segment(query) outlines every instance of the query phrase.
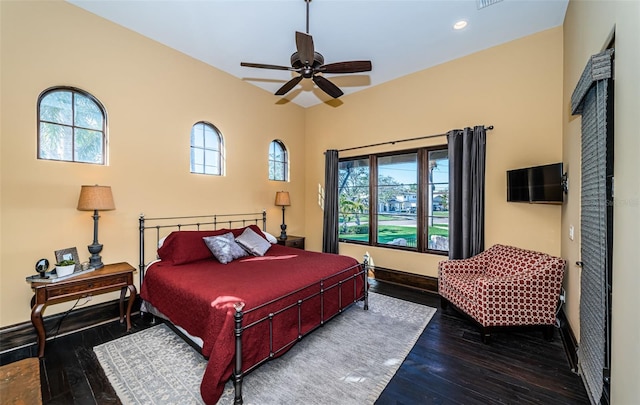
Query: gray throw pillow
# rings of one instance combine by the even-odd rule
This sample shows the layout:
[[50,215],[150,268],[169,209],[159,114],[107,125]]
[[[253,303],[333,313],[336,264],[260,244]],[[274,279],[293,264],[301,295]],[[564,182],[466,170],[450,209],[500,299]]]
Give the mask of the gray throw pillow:
[[249,228],[246,228],[241,235],[240,235],[235,239],[237,243],[245,249],[249,253],[255,256],[263,256],[267,252],[271,245],[268,241]]
[[205,237],[203,239],[208,248],[220,263],[226,264],[235,259],[243,257],[248,255],[246,251],[236,242],[231,232],[222,235]]

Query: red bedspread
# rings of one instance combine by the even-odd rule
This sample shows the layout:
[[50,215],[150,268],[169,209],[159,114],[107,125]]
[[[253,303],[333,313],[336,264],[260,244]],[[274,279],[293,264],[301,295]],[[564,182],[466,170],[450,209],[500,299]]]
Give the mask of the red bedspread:
[[[234,353],[234,302],[245,302],[243,325],[247,325],[290,304],[304,299],[300,310],[303,314],[302,335],[320,323],[321,317],[325,320],[353,301],[355,293],[358,299],[362,296],[363,280],[361,276],[346,282],[339,287],[328,288],[360,271],[355,259],[345,256],[312,252],[273,244],[264,257],[246,257],[223,265],[213,258],[178,266],[156,263],[147,270],[141,290],[141,297],[157,308],[173,322],[204,341],[202,353],[210,359],[201,385],[201,394],[207,404],[215,404],[222,393],[225,383],[232,374]],[[244,331],[243,338],[243,368],[246,369],[269,355],[269,322],[262,322],[256,327]],[[295,306],[274,318],[274,349],[293,341],[298,335],[298,307]],[[315,284],[278,303],[272,303],[255,311],[251,309],[323,279],[328,278],[324,283],[324,304],[320,306],[320,294],[309,300],[305,298],[320,291],[319,284]],[[337,276],[331,275],[355,265],[354,269]],[[343,298],[338,298],[341,289]],[[274,355],[284,354],[285,350]]]

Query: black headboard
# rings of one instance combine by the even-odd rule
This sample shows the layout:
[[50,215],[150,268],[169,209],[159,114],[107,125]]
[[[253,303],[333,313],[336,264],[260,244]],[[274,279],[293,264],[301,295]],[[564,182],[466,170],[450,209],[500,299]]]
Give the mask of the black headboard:
[[251,225],[257,225],[262,224],[262,230],[266,231],[266,211],[255,213],[227,214],[214,214],[190,216],[159,217],[151,218],[146,218],[142,213],[139,218],[139,236],[140,246],[139,255],[140,285],[142,285],[145,269],[148,262],[145,256],[145,236],[147,232],[155,232],[155,237],[154,254],[161,239],[173,231],[188,230],[215,230],[221,228],[239,228]]

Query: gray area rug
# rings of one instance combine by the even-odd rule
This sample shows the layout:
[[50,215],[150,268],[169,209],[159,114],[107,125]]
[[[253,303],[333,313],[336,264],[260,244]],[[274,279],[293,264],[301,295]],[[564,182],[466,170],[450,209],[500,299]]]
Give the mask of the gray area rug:
[[[244,403],[250,405],[289,404],[331,404],[358,405],[374,403],[402,363],[435,312],[434,308],[408,302],[371,292],[368,311],[362,310],[362,303],[356,304],[302,340],[283,356],[263,365],[245,377],[243,387]],[[206,365],[205,359],[166,325],[162,324],[95,347],[94,351],[109,380],[123,404],[202,404],[199,388]],[[218,404],[233,404],[233,386],[229,381]]]

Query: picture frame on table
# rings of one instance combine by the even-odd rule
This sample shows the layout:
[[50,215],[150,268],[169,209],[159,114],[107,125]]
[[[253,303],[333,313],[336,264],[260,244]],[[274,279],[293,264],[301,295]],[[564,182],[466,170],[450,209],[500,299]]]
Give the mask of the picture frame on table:
[[67,249],[56,250],[55,253],[56,263],[59,263],[64,260],[74,260],[75,264],[74,272],[81,271],[81,265],[76,247],[66,248]]

